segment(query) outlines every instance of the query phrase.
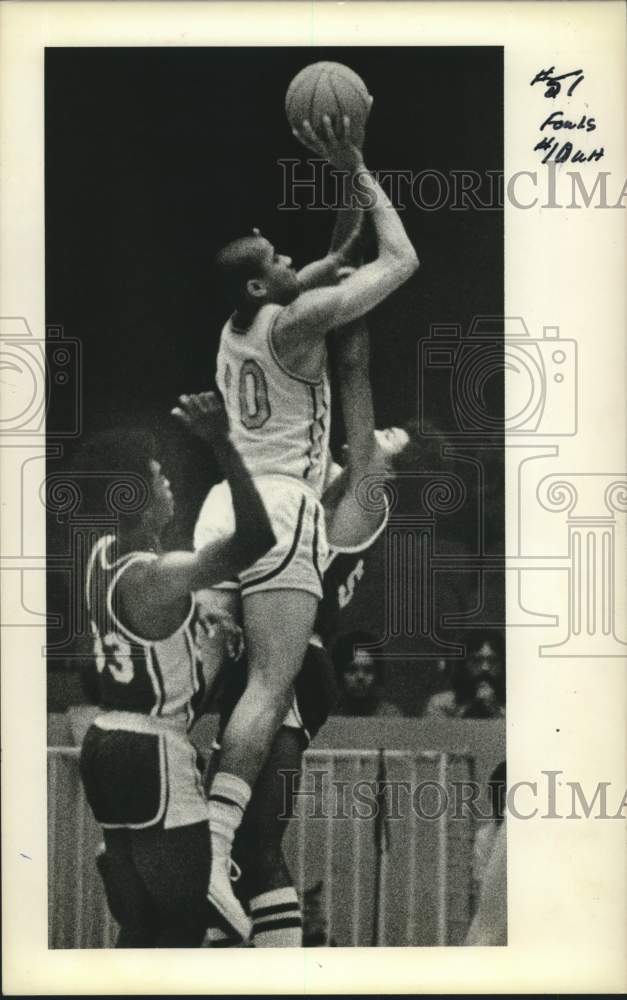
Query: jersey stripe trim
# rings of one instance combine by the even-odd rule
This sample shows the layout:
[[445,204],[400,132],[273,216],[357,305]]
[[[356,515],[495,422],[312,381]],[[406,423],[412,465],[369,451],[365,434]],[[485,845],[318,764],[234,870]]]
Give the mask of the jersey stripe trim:
[[150,647],[159,642],[163,642],[177,636],[188,627],[193,615],[195,604],[191,597],[189,610],[185,618],[179,627],[168,636],[152,639],[143,638],[138,636],[122,623],[113,610],[112,602],[114,589],[117,585],[122,574],[132,565],[138,562],[146,562],[158,558],[156,554],[144,553],[133,553],[131,557],[119,568],[109,586],[107,597],[107,609],[112,621],[123,636],[144,647]]
[[158,687],[158,696],[159,700],[157,706],[152,710],[156,715],[160,715],[165,703],[166,697],[164,680],[154,647],[150,649],[150,659],[152,668]]
[[303,521],[306,503],[306,497],[303,496],[301,500],[295,532],[289,551],[278,567],[262,576],[242,583],[241,590],[243,593],[249,587],[264,583],[280,574],[289,564],[293,557],[298,545],[302,531]]
[[317,418],[317,398],[315,388],[310,385],[310,390],[313,407],[313,418],[309,425],[308,431],[309,435],[309,447],[306,456],[307,465],[303,474],[303,478],[307,479],[308,476],[312,469],[313,465],[312,455],[315,442],[314,437],[314,429]]
[[319,401],[317,387],[310,386],[313,415],[309,428],[309,448],[306,456],[308,464],[303,474],[303,478],[307,479],[314,466],[318,465],[325,450],[325,419],[328,408],[326,396],[322,386],[322,411],[318,413]]
[[323,576],[320,570],[319,564],[318,553],[319,529],[319,524],[320,508],[316,505],[314,516],[314,526],[312,548],[312,557],[313,565],[319,579],[321,587],[323,587]]
[[196,719],[203,704],[206,693],[206,688],[201,660],[198,656],[195,660],[196,689],[191,699],[190,703],[193,719]]
[[188,720],[188,728],[191,728],[195,717],[194,708],[194,698],[197,693],[197,686],[198,676],[196,670],[196,660],[194,652],[193,645],[189,629],[185,629],[183,635],[185,640],[188,659],[190,670],[190,676],[192,695],[186,702],[185,706]]
[[91,602],[90,598],[91,584],[91,580],[96,560],[102,553],[104,556],[104,550],[114,541],[114,536],[108,535],[101,538],[94,546],[88,562],[86,575],[85,592],[87,609],[91,614]]

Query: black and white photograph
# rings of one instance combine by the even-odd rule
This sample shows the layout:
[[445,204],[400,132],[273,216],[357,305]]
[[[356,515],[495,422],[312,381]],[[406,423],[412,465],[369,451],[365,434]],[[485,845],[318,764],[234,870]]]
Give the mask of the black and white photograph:
[[625,70],[625,9],[619,2],[451,3],[77,3],[0,4],[3,112],[0,122],[0,284],[2,684],[3,991],[8,995],[129,993],[612,992],[624,985],[625,704],[627,483],[624,411],[625,124],[616,95]]
[[[61,624],[48,633],[50,947],[281,947],[463,945],[471,929],[491,853],[503,835],[505,681],[503,439],[503,206],[497,200],[503,165],[503,50],[498,47],[411,48],[51,48],[46,51],[46,310],[49,354],[82,361],[63,386],[51,385],[46,438],[67,432],[77,411],[81,426],[47,468],[48,557],[73,553],[71,572],[48,572],[48,606]],[[504,877],[500,878],[499,922],[489,943],[506,944]],[[415,95],[412,128],[407,121],[408,96]]]

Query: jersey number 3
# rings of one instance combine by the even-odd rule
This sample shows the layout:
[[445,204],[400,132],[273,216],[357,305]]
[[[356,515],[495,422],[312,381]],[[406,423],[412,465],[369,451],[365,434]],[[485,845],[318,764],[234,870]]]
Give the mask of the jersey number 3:
[[95,636],[95,647],[96,661],[98,672],[102,673],[105,668],[109,669],[111,677],[116,681],[125,684],[131,683],[134,676],[134,667],[130,652],[130,647],[111,632],[102,639],[99,635]]
[[[239,401],[241,421],[248,430],[255,430],[261,428],[267,421],[271,415],[266,378],[261,366],[254,359],[246,359],[241,366],[239,380]],[[231,375],[230,371],[227,367],[225,378],[228,387]]]

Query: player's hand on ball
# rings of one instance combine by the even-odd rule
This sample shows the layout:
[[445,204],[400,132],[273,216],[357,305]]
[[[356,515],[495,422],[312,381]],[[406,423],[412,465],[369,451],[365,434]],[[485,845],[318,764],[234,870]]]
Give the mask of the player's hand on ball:
[[299,141],[309,149],[327,160],[338,169],[354,171],[363,166],[363,159],[361,151],[351,140],[350,127],[350,119],[347,115],[343,117],[341,126],[336,135],[329,115],[324,115],[322,121],[322,130],[316,133],[308,120],[303,120],[300,130],[294,129],[293,133]]
[[352,142],[350,116],[343,116],[342,121],[336,132],[333,126],[331,119],[328,115],[323,115],[322,123],[323,141],[329,162],[338,169],[354,171],[364,166],[362,151]]
[[190,432],[214,445],[223,442],[228,436],[229,431],[227,415],[222,400],[216,392],[204,392],[199,394],[181,395],[178,400],[179,405],[171,411],[172,415],[184,425]]
[[322,158],[327,158],[327,153],[324,144],[313,129],[309,121],[305,119],[301,124],[299,129],[293,128],[292,133],[302,145]]

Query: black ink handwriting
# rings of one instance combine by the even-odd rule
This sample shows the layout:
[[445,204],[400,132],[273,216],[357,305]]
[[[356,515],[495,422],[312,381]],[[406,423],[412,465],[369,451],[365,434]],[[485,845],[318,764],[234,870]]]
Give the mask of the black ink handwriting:
[[552,66],[548,69],[543,69],[539,71],[529,84],[532,86],[537,83],[544,83],[546,86],[544,97],[549,98],[554,98],[561,92],[561,81],[573,76],[577,78],[571,84],[567,91],[567,96],[570,97],[575,89],[584,78],[584,72],[580,69],[571,71],[555,76],[554,73],[555,67]]

